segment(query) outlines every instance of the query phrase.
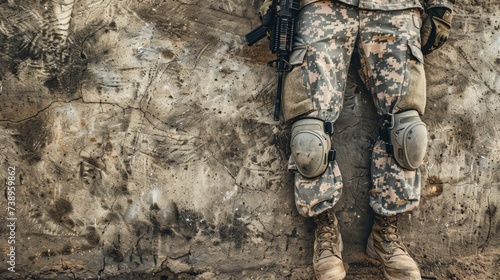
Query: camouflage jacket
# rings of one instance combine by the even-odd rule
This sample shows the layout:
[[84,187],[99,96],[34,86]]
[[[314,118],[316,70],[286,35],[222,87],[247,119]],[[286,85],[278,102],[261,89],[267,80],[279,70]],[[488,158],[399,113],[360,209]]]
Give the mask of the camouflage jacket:
[[[340,2],[350,5],[359,7],[360,9],[375,10],[399,10],[415,8],[423,9],[425,5],[426,9],[434,7],[445,7],[452,10],[455,0],[337,0]],[[306,5],[321,0],[301,0],[301,5],[302,7]]]

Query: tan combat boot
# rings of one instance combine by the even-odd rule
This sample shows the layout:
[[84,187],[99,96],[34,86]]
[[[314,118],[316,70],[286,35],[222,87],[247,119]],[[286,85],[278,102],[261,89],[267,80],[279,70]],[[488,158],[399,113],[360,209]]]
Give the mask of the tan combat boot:
[[332,210],[327,210],[314,218],[317,225],[315,232],[314,252],[313,261],[313,266],[317,280],[337,280],[344,279],[346,275],[341,255],[343,248],[342,241],[338,225],[338,221]]
[[401,238],[397,232],[397,216],[387,217],[376,215],[373,227],[367,243],[366,251],[369,256],[382,262],[385,277],[390,280],[408,280],[421,279],[420,272],[417,264],[409,255],[406,247],[405,247]]

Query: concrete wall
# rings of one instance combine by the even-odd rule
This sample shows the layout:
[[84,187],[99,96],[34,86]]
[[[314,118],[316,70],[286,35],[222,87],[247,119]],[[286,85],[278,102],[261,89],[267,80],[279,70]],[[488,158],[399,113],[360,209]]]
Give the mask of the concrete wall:
[[[256,14],[260,1],[211,0],[125,1],[112,0],[64,1],[24,1],[0,1],[0,176],[6,182],[0,208],[10,210],[0,217],[1,277],[15,279],[221,279],[312,279],[312,249],[314,222],[299,216],[295,209],[290,175],[287,171],[289,127],[273,121],[276,73],[264,64],[273,58],[264,41],[247,48],[242,36],[260,23]],[[498,208],[500,184],[499,108],[500,104],[500,1],[467,1],[457,3],[450,42],[440,50],[426,57],[428,97],[425,119],[429,129],[429,152],[421,169],[425,178],[421,207],[401,221],[401,233],[427,279],[494,279],[499,277],[500,249]],[[345,186],[343,198],[336,207],[344,239],[344,256],[349,279],[383,279],[379,264],[363,255],[373,216],[368,206],[369,176],[369,151],[377,136],[375,114],[371,99],[352,73],[343,113],[336,125],[335,145]],[[14,250],[15,269],[8,262]]]

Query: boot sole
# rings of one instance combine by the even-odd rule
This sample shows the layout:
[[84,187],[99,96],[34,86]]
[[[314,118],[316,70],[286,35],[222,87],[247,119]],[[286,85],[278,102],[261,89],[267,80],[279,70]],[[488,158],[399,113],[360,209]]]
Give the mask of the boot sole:
[[[341,280],[345,279],[346,275],[346,273],[344,270],[342,273],[337,275],[336,273],[335,277],[322,278],[320,279],[337,280]],[[315,278],[318,279],[320,278]]]

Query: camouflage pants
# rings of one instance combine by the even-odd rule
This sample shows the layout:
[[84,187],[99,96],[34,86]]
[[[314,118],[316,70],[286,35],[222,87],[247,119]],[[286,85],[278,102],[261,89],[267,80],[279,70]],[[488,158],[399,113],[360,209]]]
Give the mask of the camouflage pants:
[[[423,56],[420,50],[420,37],[421,15],[419,10],[382,11],[363,10],[334,1],[323,1],[304,6],[301,11],[291,63],[297,66],[287,79],[302,78],[302,89],[312,103],[313,110],[306,114],[334,122],[338,117],[342,108],[348,70],[354,49],[360,54],[360,71],[366,86],[372,94],[375,105],[379,114],[395,113],[407,109],[415,109],[422,114],[425,106],[425,76],[423,70]],[[397,164],[392,156],[386,152],[384,142],[378,139],[373,148],[371,173],[373,186],[370,195],[370,205],[377,214],[389,216],[412,210],[418,206],[420,194],[420,170],[405,170]],[[342,194],[342,178],[336,161],[331,162],[324,174],[317,178],[311,179],[305,178],[298,173],[292,156],[289,162],[289,169],[295,173],[295,199],[297,208],[300,214],[307,217],[314,216],[334,206]]]

